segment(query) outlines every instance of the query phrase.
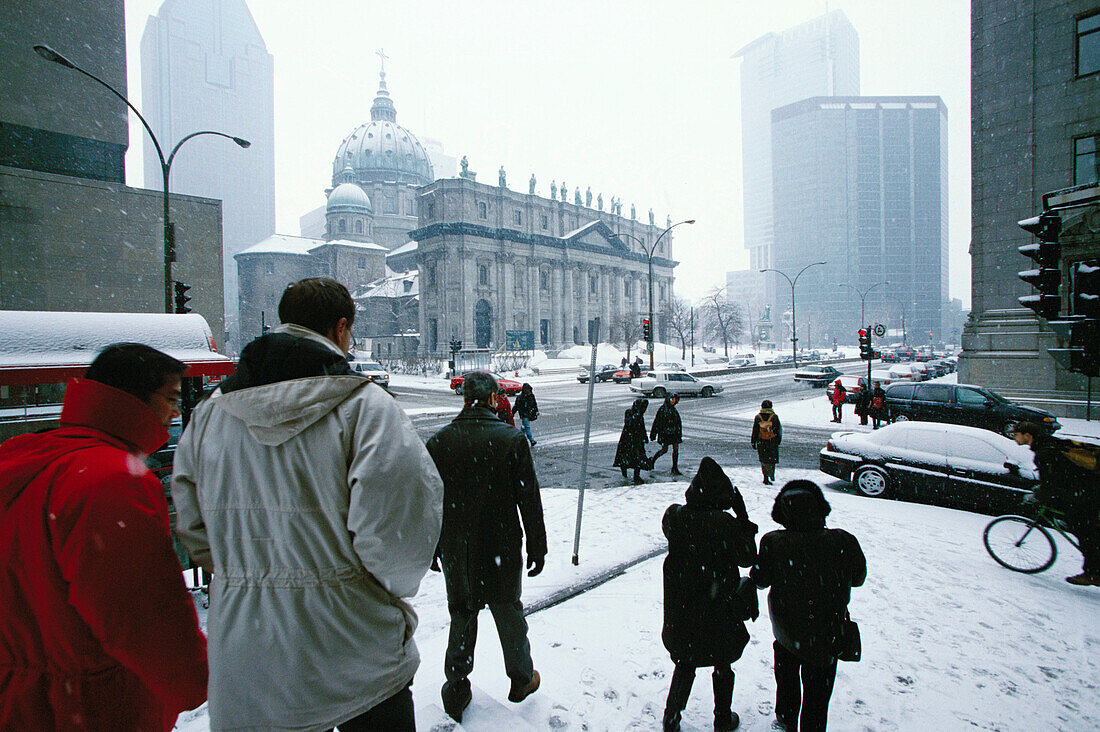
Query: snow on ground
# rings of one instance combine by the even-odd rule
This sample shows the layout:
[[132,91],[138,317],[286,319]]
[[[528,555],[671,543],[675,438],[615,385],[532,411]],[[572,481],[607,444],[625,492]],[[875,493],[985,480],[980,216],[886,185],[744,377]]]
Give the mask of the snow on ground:
[[[850,610],[862,629],[863,662],[840,665],[830,713],[830,730],[1092,730],[1100,727],[1100,624],[1096,623],[1100,589],[1071,587],[1062,578],[1079,570],[1080,554],[1061,541],[1058,563],[1045,573],[1030,576],[1013,573],[994,563],[984,550],[980,534],[990,517],[929,506],[863,498],[847,492],[845,485],[818,472],[779,468],[780,482],[806,476],[822,484],[833,509],[828,525],[849,530],[859,538],[868,560],[868,583],[854,590]],[[506,702],[508,683],[489,613],[483,613],[474,673],[475,700],[460,727],[447,727],[439,707],[447,618],[442,576],[429,572],[414,602],[421,620],[416,636],[423,661],[413,688],[420,729],[488,730],[521,729],[658,730],[672,665],[659,639],[663,613],[660,555],[589,592],[529,616],[532,653],[543,680],[541,690],[518,706]],[[585,496],[578,566],[571,565],[578,494],[570,490],[546,490],[543,497],[550,550],[545,570],[538,578],[524,578],[524,602],[529,607],[631,560],[658,552],[665,546],[659,522],[668,504],[682,501],[686,483],[653,483],[588,491]],[[762,592],[761,617],[749,626],[752,641],[735,667],[737,678],[734,703],[744,730],[769,730],[773,719],[774,685],[771,669],[771,629]],[[761,486],[756,466],[729,469],[762,533],[776,528],[769,514],[776,488]],[[684,730],[710,729],[712,696],[706,671],[700,671],[685,716]],[[204,708],[181,718],[180,728],[192,732],[209,729]]]

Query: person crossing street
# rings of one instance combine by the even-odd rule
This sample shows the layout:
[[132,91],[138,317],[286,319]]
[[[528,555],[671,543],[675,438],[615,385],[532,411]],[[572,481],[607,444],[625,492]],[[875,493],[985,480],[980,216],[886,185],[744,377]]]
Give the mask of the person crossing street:
[[650,433],[650,439],[655,441],[662,447],[648,460],[651,468],[655,461],[672,447],[672,467],[670,474],[674,476],[683,475],[678,468],[679,446],[682,441],[682,423],[680,415],[676,407],[679,401],[679,395],[673,394],[667,397],[655,416]]

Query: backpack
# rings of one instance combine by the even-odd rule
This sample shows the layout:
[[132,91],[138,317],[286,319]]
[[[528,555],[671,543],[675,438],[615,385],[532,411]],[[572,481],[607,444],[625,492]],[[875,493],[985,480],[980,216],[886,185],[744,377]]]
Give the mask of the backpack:
[[774,421],[774,414],[766,420],[759,420],[758,439],[763,440],[770,440],[775,438]]
[[872,407],[876,409],[882,409],[884,401],[882,397],[878,396],[872,397]]
[[1063,440],[1062,453],[1071,463],[1089,472],[1100,473],[1100,446],[1088,443],[1079,442],[1074,440]]

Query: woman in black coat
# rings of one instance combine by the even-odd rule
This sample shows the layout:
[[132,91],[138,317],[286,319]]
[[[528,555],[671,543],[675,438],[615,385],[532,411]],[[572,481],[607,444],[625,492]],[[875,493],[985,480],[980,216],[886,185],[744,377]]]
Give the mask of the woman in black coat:
[[739,717],[731,710],[734,679],[731,664],[739,659],[749,639],[744,620],[755,616],[755,589],[748,588],[750,603],[745,602],[738,593],[741,578],[738,568],[751,566],[755,558],[755,524],[749,521],[743,498],[715,461],[705,456],[685,495],[686,505],[672,504],[663,516],[662,528],[670,546],[664,565],[664,621],[662,639],[675,665],[664,715],[664,731],[673,732],[679,729],[680,716],[687,703],[697,667],[714,667],[712,678],[714,696],[715,730],[733,730],[739,725]]
[[633,468],[633,484],[639,484],[643,482],[640,476],[640,469],[649,469],[649,462],[646,452],[645,445],[648,441],[644,420],[644,414],[648,406],[648,400],[643,398],[637,398],[624,414],[624,424],[618,444],[613,467],[620,467],[624,479],[627,478],[627,468]]
[[672,451],[672,467],[670,474],[674,476],[682,475],[678,468],[678,461],[679,445],[682,441],[682,422],[676,406],[679,401],[679,395],[673,394],[666,397],[665,401],[656,413],[650,433],[650,440],[655,440],[662,446],[650,459],[650,466],[671,447]]
[[775,710],[778,722],[787,729],[814,732],[826,730],[828,706],[834,683],[838,656],[843,649],[842,631],[852,588],[862,585],[866,576],[866,560],[857,539],[845,530],[825,528],[825,523],[830,507],[818,485],[806,480],[797,480],[786,483],[775,499],[771,517],[785,529],[766,533],[761,539],[758,557],[750,575],[759,588],[771,587],[768,602],[774,633],[774,671],[777,685]]

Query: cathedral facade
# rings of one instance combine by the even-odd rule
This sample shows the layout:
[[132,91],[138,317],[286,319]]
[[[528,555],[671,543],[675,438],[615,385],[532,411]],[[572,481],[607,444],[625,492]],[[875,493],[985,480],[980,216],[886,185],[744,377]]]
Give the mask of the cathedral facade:
[[577,195],[574,203],[535,196],[533,180],[528,193],[513,192],[504,185],[503,174],[497,187],[478,183],[471,176],[438,180],[419,190],[419,227],[408,235],[417,242],[420,294],[420,353],[424,355],[445,352],[452,337],[462,341],[464,349],[501,349],[507,331],[533,331],[535,348],[551,350],[594,341],[616,341],[624,318],[640,320],[649,312],[649,258],[645,249],[653,249],[652,263],[653,311],[656,317],[655,338],[663,340],[664,322],[660,315],[672,297],[674,266],[671,237],[666,228],[642,222],[581,203]]

